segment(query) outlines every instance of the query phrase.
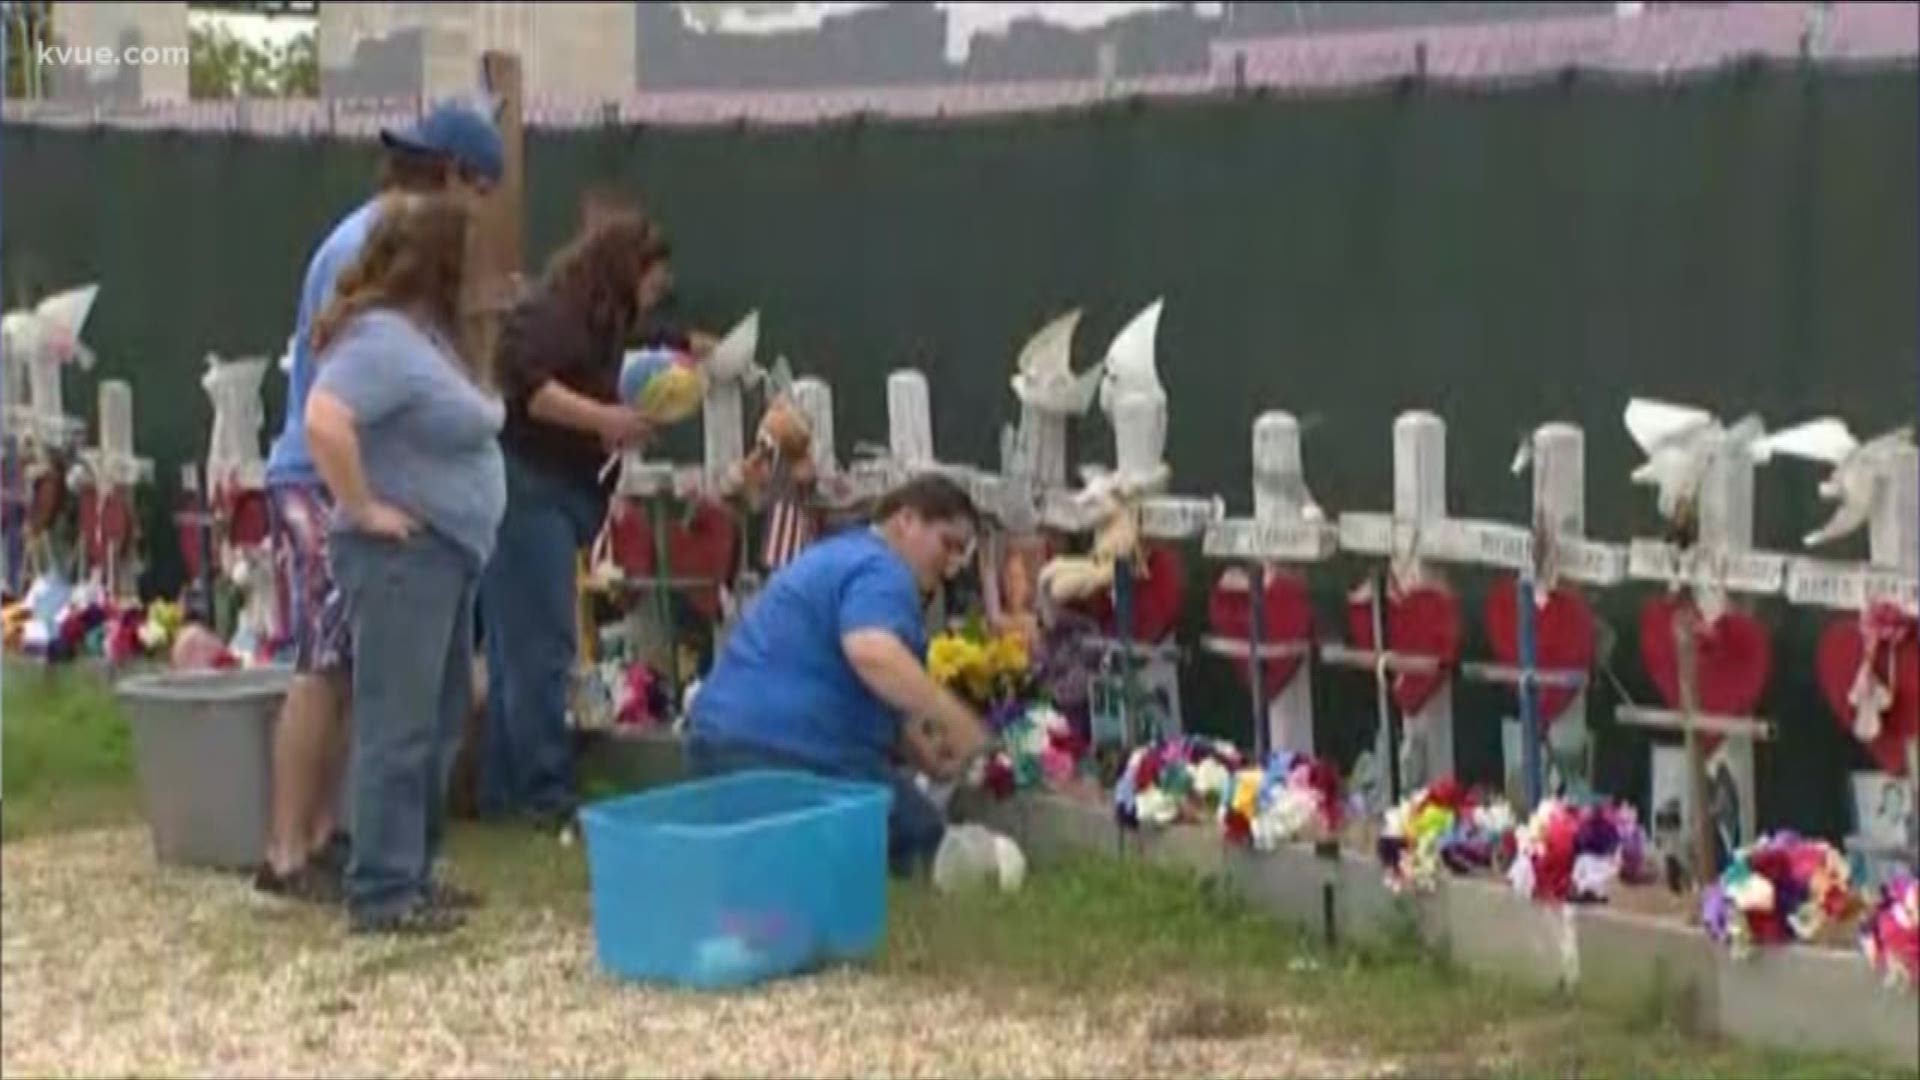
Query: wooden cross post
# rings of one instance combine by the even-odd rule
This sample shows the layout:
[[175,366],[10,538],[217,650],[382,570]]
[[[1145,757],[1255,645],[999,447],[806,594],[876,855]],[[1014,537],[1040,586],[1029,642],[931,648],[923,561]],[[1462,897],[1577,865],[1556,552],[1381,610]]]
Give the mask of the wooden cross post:
[[[1905,431],[1862,445],[1849,446],[1827,459],[1835,466],[1834,476],[1822,487],[1841,502],[1834,523],[1806,538],[1810,547],[1840,539],[1864,523],[1869,529],[1869,555],[1865,561],[1840,562],[1798,556],[1788,564],[1785,593],[1790,604],[1863,614],[1876,605],[1891,604],[1910,619],[1920,615],[1920,454]],[[1920,740],[1909,739],[1905,746],[1905,817],[1903,830],[1894,813],[1882,809],[1899,790],[1899,781],[1883,773],[1856,774],[1853,792],[1856,830],[1846,845],[1872,862],[1920,864]],[[1863,700],[1860,715],[1877,719],[1890,701],[1896,673],[1872,674],[1872,683],[1887,690],[1887,701]],[[1854,692],[1870,700],[1875,688],[1857,679]],[[1875,659],[1863,639],[1863,677]],[[1874,736],[1857,728],[1856,735],[1870,740]]]
[[1274,746],[1309,755],[1314,753],[1311,664],[1303,662],[1285,688],[1276,694],[1264,685],[1265,660],[1305,656],[1312,652],[1311,640],[1268,642],[1265,624],[1266,569],[1269,564],[1322,562],[1336,551],[1336,532],[1310,503],[1305,484],[1298,423],[1290,413],[1276,411],[1263,414],[1254,423],[1252,443],[1254,512],[1251,518],[1221,520],[1207,527],[1202,547],[1206,556],[1247,566],[1250,620],[1248,639],[1236,641],[1209,635],[1203,645],[1218,655],[1248,659],[1253,716],[1253,744],[1256,760],[1264,762]]
[[[40,347],[27,350],[26,359],[28,393],[26,412],[15,416],[22,432],[19,449],[28,502],[32,503],[38,485],[47,482],[63,488],[66,483],[65,465],[83,435],[85,423],[65,411],[62,376],[67,365],[55,349]],[[29,583],[40,575],[61,567],[64,561],[54,547],[51,522],[37,529],[29,514],[24,537],[24,579]]]
[[1574,688],[1578,694],[1552,727],[1572,758],[1584,757],[1591,742],[1586,713],[1588,670],[1541,670],[1538,666],[1538,612],[1561,579],[1603,586],[1617,584],[1625,577],[1626,549],[1585,539],[1584,488],[1584,433],[1574,424],[1548,423],[1531,433],[1522,459],[1532,470],[1533,523],[1529,529],[1480,522],[1480,556],[1473,561],[1517,574],[1518,664],[1469,662],[1461,666],[1466,678],[1514,687],[1520,704],[1519,741],[1523,789],[1518,803],[1528,813],[1547,794],[1542,755],[1548,741],[1537,695],[1540,688]]
[[[1418,410],[1399,416],[1393,426],[1394,468],[1394,508],[1391,514],[1342,512],[1337,522],[1341,549],[1371,554],[1405,564],[1416,578],[1422,560],[1462,552],[1460,531],[1447,528],[1445,489],[1445,424],[1437,415]],[[1369,809],[1378,812],[1399,801],[1404,793],[1454,771],[1451,688],[1443,683],[1405,723],[1409,735],[1404,745],[1393,720],[1388,688],[1391,674],[1436,672],[1441,666],[1433,658],[1396,653],[1387,644],[1385,606],[1390,570],[1376,575],[1370,602],[1374,648],[1365,651],[1334,643],[1320,646],[1321,659],[1336,666],[1372,671],[1376,680],[1378,722],[1374,758],[1387,772],[1388,783],[1383,790],[1376,780],[1369,793]]]
[[[1620,723],[1683,733],[1687,775],[1683,828],[1691,838],[1691,875],[1702,888],[1717,875],[1708,787],[1708,765],[1700,735],[1710,733],[1724,736],[1724,758],[1739,800],[1738,835],[1726,839],[1730,852],[1749,840],[1755,832],[1753,742],[1772,738],[1772,725],[1761,717],[1712,715],[1701,705],[1698,678],[1698,637],[1720,617],[1725,595],[1731,591],[1756,596],[1778,595],[1784,584],[1785,557],[1752,550],[1755,458],[1741,448],[1729,446],[1712,454],[1701,480],[1697,500],[1698,536],[1689,548],[1665,540],[1635,539],[1630,543],[1627,573],[1632,579],[1664,583],[1674,589],[1691,589],[1699,610],[1680,609],[1674,625],[1680,710],[1622,706],[1615,711]],[[1654,815],[1658,816],[1659,750],[1656,746]]]
[[[82,460],[93,482],[90,497],[96,501],[96,529],[105,530],[113,527],[108,507],[117,507],[119,528],[105,538],[103,565],[94,569],[107,596],[118,601],[137,600],[137,562],[123,545],[131,546],[134,534],[134,489],[153,478],[153,461],[135,455],[133,431],[133,392],[129,383],[110,379],[99,386],[100,431],[98,447],[82,452]],[[80,546],[83,554],[87,546],[84,540]]]
[[484,200],[474,220],[470,238],[463,302],[464,346],[472,360],[491,377],[493,351],[503,317],[518,299],[523,260],[523,211],[526,179],[524,148],[522,66],[518,55],[490,50],[481,57],[480,89],[491,105],[502,142],[504,161],[503,179]]

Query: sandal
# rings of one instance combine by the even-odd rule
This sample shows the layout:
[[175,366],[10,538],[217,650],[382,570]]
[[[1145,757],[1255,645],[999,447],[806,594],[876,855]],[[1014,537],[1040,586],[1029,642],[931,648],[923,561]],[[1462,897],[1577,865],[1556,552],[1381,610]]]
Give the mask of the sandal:
[[417,936],[438,935],[452,932],[464,926],[466,919],[461,913],[425,902],[417,902],[399,910],[376,914],[352,913],[349,917],[349,932],[356,934],[387,934]]

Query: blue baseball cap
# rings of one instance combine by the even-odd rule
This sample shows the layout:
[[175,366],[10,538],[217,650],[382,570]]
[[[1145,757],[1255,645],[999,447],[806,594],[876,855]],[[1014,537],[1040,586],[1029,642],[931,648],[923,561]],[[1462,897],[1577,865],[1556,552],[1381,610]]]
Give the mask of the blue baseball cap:
[[412,126],[403,130],[382,129],[381,138],[384,145],[449,157],[465,168],[493,183],[499,183],[504,175],[504,150],[500,134],[491,118],[469,105],[457,102],[442,102]]

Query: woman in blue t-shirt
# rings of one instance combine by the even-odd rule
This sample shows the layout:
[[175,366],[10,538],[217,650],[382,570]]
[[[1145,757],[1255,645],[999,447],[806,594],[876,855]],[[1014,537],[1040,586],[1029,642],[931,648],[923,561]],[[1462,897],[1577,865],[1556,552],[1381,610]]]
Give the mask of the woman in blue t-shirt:
[[355,650],[352,668],[352,846],[345,879],[350,926],[354,931],[439,932],[457,928],[475,896],[434,880],[432,870],[444,829],[446,787],[470,705],[474,597],[505,507],[506,489],[498,438],[504,411],[455,342],[470,215],[462,203],[448,196],[407,194],[387,197],[360,253],[339,279],[333,299],[312,327],[318,369],[305,414],[310,453],[335,506],[330,561],[348,610]]

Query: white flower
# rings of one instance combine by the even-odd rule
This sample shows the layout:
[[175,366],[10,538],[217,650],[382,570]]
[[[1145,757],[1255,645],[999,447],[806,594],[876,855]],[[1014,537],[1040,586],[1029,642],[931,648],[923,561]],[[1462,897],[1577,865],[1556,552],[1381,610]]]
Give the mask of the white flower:
[[[1472,820],[1475,828],[1486,833],[1500,835],[1514,830],[1516,824],[1512,808],[1508,803],[1501,801],[1488,806],[1477,808],[1472,812]],[[1543,824],[1547,819],[1536,814],[1535,819]]]
[[1193,788],[1196,794],[1210,800],[1219,796],[1225,789],[1231,778],[1229,771],[1216,759],[1210,758],[1195,766],[1192,773]]
[[1156,787],[1136,795],[1135,804],[1135,816],[1142,824],[1165,825],[1172,823],[1177,817],[1178,805],[1172,797]]
[[1620,871],[1620,859],[1616,856],[1602,856],[1583,854],[1577,856],[1571,871],[1571,887],[1573,893],[1599,897],[1606,896]]
[[1292,840],[1302,835],[1313,822],[1317,809],[1315,802],[1310,794],[1288,790],[1280,792],[1269,807],[1257,815],[1250,826],[1255,846],[1261,850],[1271,850],[1280,843]]
[[1524,855],[1515,859],[1508,872],[1508,879],[1516,893],[1529,899],[1533,898],[1536,882],[1532,858]]

